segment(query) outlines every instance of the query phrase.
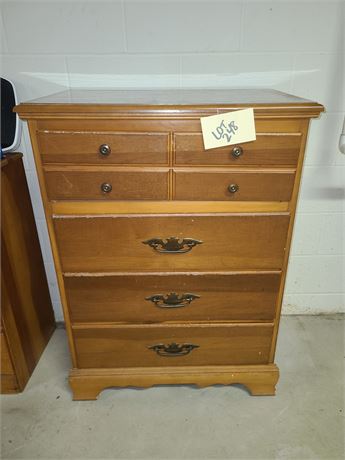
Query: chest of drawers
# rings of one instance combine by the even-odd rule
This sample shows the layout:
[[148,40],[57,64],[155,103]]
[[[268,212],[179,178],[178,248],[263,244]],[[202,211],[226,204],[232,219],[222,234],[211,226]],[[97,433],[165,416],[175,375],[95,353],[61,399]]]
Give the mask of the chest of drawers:
[[[73,365],[70,376],[74,399],[95,399],[104,388],[129,386],[146,387],[158,384],[195,384],[199,386],[238,383],[245,385],[253,395],[273,395],[279,374],[274,357],[287,264],[309,121],[324,109],[319,104],[270,90],[168,91],[71,91],[19,105],[15,110],[28,122],[57,272]],[[254,107],[257,141],[205,151],[203,146],[200,117],[246,108]]]

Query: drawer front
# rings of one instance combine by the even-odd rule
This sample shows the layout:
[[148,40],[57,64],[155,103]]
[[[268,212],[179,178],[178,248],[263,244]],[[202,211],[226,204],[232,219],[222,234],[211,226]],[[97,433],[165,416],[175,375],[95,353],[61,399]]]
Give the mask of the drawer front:
[[[281,270],[289,221],[288,213],[280,214],[217,215],[184,215],[135,217],[119,216],[55,218],[54,221],[63,271],[68,272],[157,271],[228,271],[236,269],[264,269]],[[181,252],[166,252],[172,250]]]
[[195,321],[252,320],[273,320],[280,282],[280,274],[220,274],[150,275],[141,274],[130,276],[93,276],[65,277],[65,285],[72,322],[142,322]]
[[270,346],[273,328],[271,324],[259,325],[244,325],[205,325],[191,326],[187,325],[173,326],[127,326],[74,329],[74,339],[76,347],[78,368],[151,367],[202,365],[210,365],[263,364],[268,362]]
[[114,171],[108,170],[96,171],[46,170],[45,175],[48,196],[50,200],[156,200],[165,200],[168,198],[169,176],[168,170],[160,170],[151,171],[135,171],[131,170],[121,171]]
[[[175,165],[231,165],[235,166],[248,165],[274,165],[281,166],[285,165],[292,166],[298,165],[297,164],[301,143],[301,137],[300,133],[289,133],[263,134],[257,133],[257,137],[256,141],[248,142],[235,146],[233,145],[215,149],[205,150],[201,133],[177,133],[174,135],[175,161]],[[240,146],[240,150],[233,150]]]
[[213,172],[210,170],[198,171],[188,170],[174,170],[174,176],[175,186],[174,199],[179,200],[191,200],[240,201],[289,201],[292,193],[295,175],[294,172],[250,172],[222,171]]
[[168,165],[168,133],[159,133],[119,132],[115,133],[107,132],[73,132],[59,131],[61,132],[38,131],[37,136],[40,150],[43,163],[69,163],[104,164],[134,164],[143,165],[147,164]]

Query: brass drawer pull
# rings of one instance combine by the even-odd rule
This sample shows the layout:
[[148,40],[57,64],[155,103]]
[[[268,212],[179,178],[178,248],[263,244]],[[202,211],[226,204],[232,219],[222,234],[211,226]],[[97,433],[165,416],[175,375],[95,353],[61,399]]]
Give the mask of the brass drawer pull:
[[99,153],[104,156],[106,156],[110,155],[111,151],[111,149],[109,145],[107,144],[103,144],[101,145],[100,145],[99,149]]
[[235,146],[232,150],[232,152],[231,153],[234,158],[239,158],[243,153],[243,151],[242,147],[239,146]]
[[110,193],[112,190],[112,185],[108,183],[103,183],[101,186],[101,188],[102,192],[106,193]]
[[191,344],[187,343],[183,344],[172,343],[167,345],[165,344],[159,344],[148,346],[148,349],[151,349],[156,352],[159,356],[170,357],[174,357],[183,356],[189,354],[193,349],[198,348],[199,348],[199,345]]
[[202,241],[190,238],[184,238],[180,240],[176,237],[170,237],[165,240],[158,238],[154,238],[141,242],[144,244],[146,244],[153,248],[156,251],[160,253],[185,253],[191,251],[192,248],[199,244],[202,244]]
[[228,187],[228,191],[231,193],[235,193],[239,190],[239,186],[236,184],[230,184]]
[[184,307],[190,304],[194,300],[201,296],[190,293],[186,293],[179,296],[177,293],[173,292],[165,296],[161,294],[156,294],[145,298],[145,299],[154,303],[157,307],[164,308],[175,308]]

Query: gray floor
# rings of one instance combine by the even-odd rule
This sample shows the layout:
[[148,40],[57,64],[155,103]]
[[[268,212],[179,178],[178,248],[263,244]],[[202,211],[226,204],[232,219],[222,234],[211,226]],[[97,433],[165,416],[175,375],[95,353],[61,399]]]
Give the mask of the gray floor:
[[201,389],[185,386],[157,387],[145,390],[125,389],[104,391],[96,402],[72,402],[67,382],[67,372],[70,366],[64,330],[58,330],[53,337],[24,393],[16,396],[2,396],[2,458],[49,459],[276,459],[344,459],[344,320],[340,317],[304,317],[283,317],[276,360],[282,371],[276,397],[252,397],[240,386],[219,386]]

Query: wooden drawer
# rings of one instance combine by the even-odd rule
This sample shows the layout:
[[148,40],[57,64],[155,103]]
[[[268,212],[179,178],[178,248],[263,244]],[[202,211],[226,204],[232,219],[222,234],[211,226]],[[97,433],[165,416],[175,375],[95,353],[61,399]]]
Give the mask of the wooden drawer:
[[[54,221],[63,271],[68,272],[153,271],[228,271],[236,269],[263,269],[280,270],[282,266],[290,214],[285,213],[274,214],[180,215],[154,215],[142,217],[122,216],[76,217],[77,216],[55,218]],[[157,251],[174,249],[175,246],[182,246],[182,250],[189,251],[184,253],[162,253]],[[184,237],[203,242],[195,245],[187,240],[182,244]],[[153,245],[157,245],[157,250],[142,242],[149,241]],[[178,242],[174,239],[168,242],[167,238],[175,237],[179,238]]]
[[[164,165],[168,165],[168,133],[142,132],[92,132],[44,131],[38,131],[37,136],[42,159],[43,163],[73,163],[96,164],[129,164],[146,165],[151,164]],[[107,145],[110,149],[105,149],[105,155],[101,154],[100,149],[102,145]]]
[[261,171],[250,172],[246,171],[226,170],[220,170],[214,171],[210,170],[190,169],[179,169],[174,171],[174,199],[179,200],[183,200],[246,201],[289,201],[292,193],[295,175],[294,171],[265,172]]
[[137,322],[144,323],[176,321],[269,320],[273,320],[280,282],[280,273],[268,274],[217,274],[205,274],[147,275],[141,274],[125,276],[89,276],[65,277],[65,285],[72,322]]
[[[165,366],[259,364],[268,363],[273,328],[272,324],[228,325],[206,325],[200,324],[192,326],[188,325],[132,326],[114,326],[94,328],[82,328],[74,329],[74,339],[76,347],[78,367],[83,368],[103,368]],[[153,349],[148,348],[157,345],[170,345],[174,343],[179,345],[190,344],[199,346],[184,355],[161,356]],[[181,352],[186,352],[191,348],[183,347]],[[164,354],[164,350],[159,351]]]
[[[155,200],[166,200],[168,197],[169,178],[169,173],[167,169],[145,170],[137,170],[129,169],[113,170],[109,168],[101,170],[97,169],[85,171],[81,170],[59,169],[47,169],[45,173],[47,193],[50,200]],[[101,189],[109,184],[112,191],[106,192]]]
[[[177,133],[174,135],[175,161],[175,165],[232,165],[236,166],[247,165],[264,165],[281,166],[285,165],[292,166],[298,165],[297,164],[301,143],[301,133],[257,133],[257,137],[256,141],[214,149],[205,150],[201,133]],[[239,156],[233,156],[233,148],[239,146],[242,150]]]

